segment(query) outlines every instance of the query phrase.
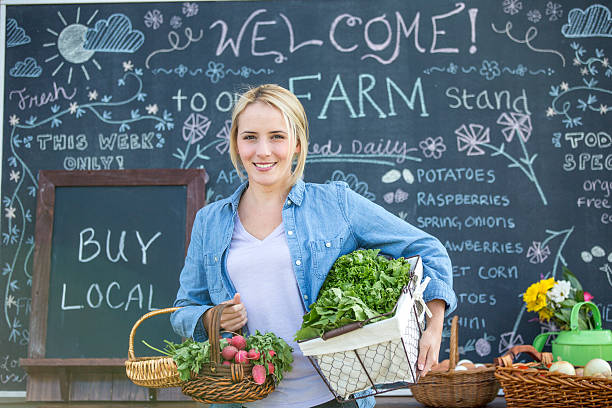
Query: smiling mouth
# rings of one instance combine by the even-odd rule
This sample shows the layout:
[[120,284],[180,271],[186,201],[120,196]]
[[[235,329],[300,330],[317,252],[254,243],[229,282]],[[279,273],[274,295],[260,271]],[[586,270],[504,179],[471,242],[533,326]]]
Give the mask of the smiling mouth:
[[263,169],[268,169],[274,166],[277,163],[253,163],[256,168]]

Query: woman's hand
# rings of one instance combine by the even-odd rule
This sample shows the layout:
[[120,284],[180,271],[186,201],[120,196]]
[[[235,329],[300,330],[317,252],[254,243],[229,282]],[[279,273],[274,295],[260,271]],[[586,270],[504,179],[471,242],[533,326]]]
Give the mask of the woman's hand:
[[[233,299],[223,302],[223,304],[229,305],[224,308],[221,316],[220,325],[223,330],[235,332],[242,328],[247,323],[247,312],[245,307],[240,298],[240,294],[236,293]],[[208,310],[203,316],[203,321],[206,328],[210,317]]]
[[440,299],[434,299],[426,304],[432,313],[431,317],[427,319],[426,329],[423,333],[419,345],[419,354],[417,362],[417,369],[423,377],[431,370],[432,366],[438,363],[439,352],[443,327],[444,314],[446,303]]

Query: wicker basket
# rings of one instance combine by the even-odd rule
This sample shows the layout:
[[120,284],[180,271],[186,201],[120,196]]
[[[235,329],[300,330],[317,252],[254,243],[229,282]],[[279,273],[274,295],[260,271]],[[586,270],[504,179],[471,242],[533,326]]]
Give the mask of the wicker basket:
[[131,381],[137,385],[153,388],[176,387],[181,386],[183,382],[180,379],[176,364],[171,357],[165,356],[136,358],[134,354],[134,345],[133,343],[136,330],[144,320],[160,314],[171,313],[178,309],[176,306],[172,308],[160,309],[148,313],[143,316],[134,324],[129,337],[129,342],[128,359],[125,363],[127,376]]
[[220,338],[220,320],[222,312],[226,305],[221,304],[210,309],[211,316],[205,328],[209,337],[211,362],[204,364],[199,373],[183,383],[182,392],[196,401],[207,404],[222,403],[244,403],[259,400],[264,398],[275,389],[274,382],[272,375],[268,375],[265,382],[261,384],[254,383],[251,373],[253,365],[249,363],[243,364],[232,363],[228,365],[222,365],[219,342]]
[[[545,370],[527,369],[521,366],[533,367],[542,363],[550,363],[553,359],[551,353],[539,353],[530,345],[514,346],[506,355],[496,359],[495,363],[497,366],[495,375],[503,388],[508,407],[536,408],[581,407],[591,408],[612,407],[612,380],[603,378],[574,376],[557,373],[550,373]],[[529,353],[537,363],[519,364],[512,362],[519,353]]]
[[495,368],[492,364],[475,370],[461,371],[453,371],[459,359],[458,346],[458,316],[452,318],[450,346],[449,367],[448,372],[441,372],[429,371],[425,377],[420,377],[418,384],[410,388],[416,400],[425,405],[435,407],[477,407],[484,406],[493,400],[498,393],[500,386],[495,377]]

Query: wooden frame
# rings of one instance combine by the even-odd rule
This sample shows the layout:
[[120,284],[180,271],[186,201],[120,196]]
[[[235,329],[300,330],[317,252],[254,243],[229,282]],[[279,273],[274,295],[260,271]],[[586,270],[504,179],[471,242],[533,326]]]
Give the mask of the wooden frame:
[[[30,321],[30,337],[27,359],[20,359],[20,364],[29,374],[26,396],[28,400],[71,400],[70,381],[72,372],[87,367],[89,373],[118,376],[113,381],[127,379],[124,366],[125,359],[117,358],[46,358],[47,310],[49,295],[52,244],[55,203],[55,188],[69,186],[79,187],[92,186],[187,186],[186,201],[185,255],[189,244],[194,219],[198,209],[205,205],[205,169],[136,169],[131,170],[76,171],[52,170],[43,170],[39,172],[39,189],[38,194],[35,232],[34,269],[32,285],[32,309]],[[39,389],[49,387],[49,378],[57,379],[54,392]],[[152,399],[151,391],[148,396],[142,391],[144,401]],[[134,399],[134,391],[127,393]]]

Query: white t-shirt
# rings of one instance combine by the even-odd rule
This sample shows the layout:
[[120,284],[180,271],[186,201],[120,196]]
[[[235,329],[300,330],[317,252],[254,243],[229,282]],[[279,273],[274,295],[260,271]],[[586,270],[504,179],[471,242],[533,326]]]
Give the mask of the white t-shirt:
[[292,371],[285,373],[283,379],[273,392],[264,399],[243,405],[247,407],[285,408],[306,408],[318,405],[335,398],[308,359],[302,355],[298,345],[293,339],[296,333],[300,328],[305,311],[292,265],[287,241],[282,223],[269,235],[261,241],[247,232],[236,215],[235,225],[227,259],[227,271],[247,311],[247,328],[251,334],[258,330],[262,333],[272,332],[286,341],[293,349],[293,358]]

